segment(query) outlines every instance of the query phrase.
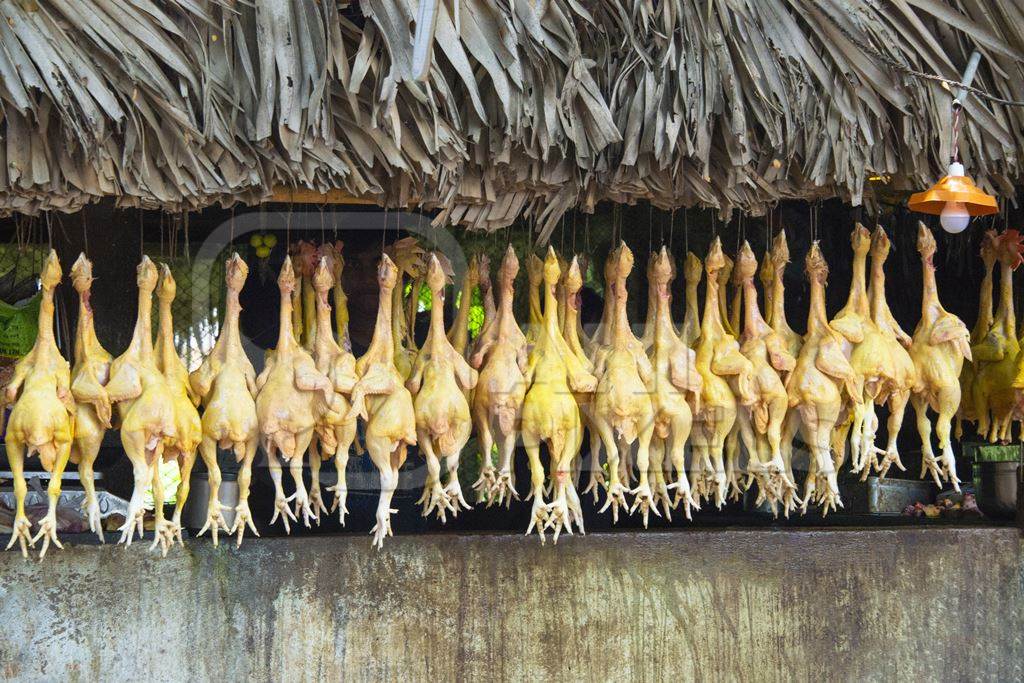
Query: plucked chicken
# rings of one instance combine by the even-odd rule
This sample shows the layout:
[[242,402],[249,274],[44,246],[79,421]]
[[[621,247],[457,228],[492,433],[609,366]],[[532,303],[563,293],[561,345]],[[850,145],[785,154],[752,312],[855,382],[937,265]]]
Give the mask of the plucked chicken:
[[[692,494],[686,471],[685,447],[692,428],[693,413],[699,409],[703,381],[696,367],[696,353],[678,337],[671,315],[671,283],[674,273],[673,261],[663,246],[656,256],[650,274],[654,281],[655,315],[651,354],[654,376],[651,396],[654,412],[654,433],[652,443],[652,468],[667,455],[674,471],[674,482],[667,484],[656,477],[655,499],[663,501],[663,511],[670,520],[670,510],[682,502],[687,519],[691,518],[691,509],[699,509],[699,504]],[[667,505],[670,489],[676,489],[675,500]]]
[[[281,294],[279,336],[274,353],[268,357],[264,369],[256,378],[256,407],[262,443],[268,457],[269,468],[275,489],[275,508],[271,524],[280,516],[286,531],[290,531],[289,519],[297,522],[299,514],[307,528],[314,516],[302,477],[303,459],[313,435],[320,398],[329,405],[333,400],[333,387],[329,379],[317,369],[312,357],[297,341],[291,326],[293,294],[298,284],[290,256],[286,257],[278,279],[278,285]],[[289,498],[284,495],[281,458],[287,461],[296,491]],[[289,503],[295,500],[295,513],[290,509]]]
[[[158,470],[154,472],[153,491],[155,518],[153,547],[160,547],[164,555],[176,540],[184,545],[181,533],[181,515],[189,493],[191,472],[202,436],[201,420],[196,407],[200,398],[193,394],[189,381],[189,375],[174,346],[174,335],[172,313],[172,304],[176,294],[176,283],[167,264],[161,264],[157,293],[158,301],[158,319],[156,363],[159,370],[164,374],[171,397],[175,424],[174,435],[165,439],[163,457],[165,461],[177,461],[180,473],[180,481],[177,491],[175,510],[171,521],[165,520],[163,512],[164,492]],[[215,464],[216,456],[215,451],[212,458]]]
[[74,348],[74,363],[71,374],[71,390],[76,402],[73,439],[70,460],[77,464],[81,483],[85,492],[84,509],[89,527],[104,542],[100,511],[95,489],[93,469],[106,430],[111,427],[111,405],[104,386],[109,378],[111,356],[103,347],[96,336],[91,301],[92,263],[81,253],[70,271],[73,284],[79,296],[79,309]]
[[888,440],[883,452],[874,446],[874,432],[870,433],[870,441],[864,445],[872,454],[877,453],[882,456],[880,463],[872,456],[872,464],[881,477],[885,477],[892,465],[905,472],[898,452],[897,439],[911,391],[916,383],[916,372],[914,363],[907,350],[911,343],[911,338],[899,325],[892,314],[886,299],[884,265],[890,250],[890,241],[881,226],[877,226],[872,238],[871,255],[871,276],[868,291],[872,321],[882,337],[884,343],[882,356],[883,368],[878,384],[872,388],[870,380],[865,379],[864,392],[865,399],[871,398],[877,405],[885,404],[888,408],[887,434]]
[[242,345],[239,328],[240,305],[239,296],[248,276],[248,267],[236,252],[225,263],[226,300],[224,325],[212,350],[189,378],[193,393],[201,398],[203,409],[201,420],[202,437],[199,448],[208,472],[209,496],[207,506],[207,519],[202,529],[209,528],[216,546],[219,530],[226,527],[219,499],[220,470],[216,457],[217,449],[231,450],[240,466],[237,478],[239,496],[233,524],[228,533],[237,535],[236,544],[240,547],[246,528],[258,536],[248,501],[254,461],[260,436],[255,399],[257,393],[256,373]]
[[735,424],[738,404],[749,405],[755,400],[751,384],[753,366],[740,352],[738,341],[724,328],[720,299],[721,289],[718,279],[726,263],[720,239],[716,237],[712,243],[705,261],[707,280],[704,309],[699,338],[696,343],[696,367],[703,381],[700,408],[694,416],[691,438],[694,457],[694,477],[691,484],[700,498],[713,498],[718,508],[725,502],[729,486],[724,460],[725,440]]
[[340,523],[344,526],[347,509],[347,486],[346,471],[349,453],[356,436],[357,418],[349,415],[350,404],[347,398],[351,393],[357,380],[354,356],[340,345],[331,332],[331,307],[327,296],[335,286],[335,268],[331,260],[341,255],[330,251],[331,256],[322,255],[312,277],[312,283],[315,293],[316,331],[312,354],[316,368],[330,380],[334,392],[329,403],[321,402],[316,408],[316,426],[310,447],[311,482],[310,491],[310,505],[318,521],[321,512],[327,512],[320,489],[319,471],[322,462],[334,456],[338,482],[327,490],[336,493],[331,509],[338,509]]
[[[660,515],[653,503],[653,495],[649,484],[650,445],[654,428],[654,413],[649,391],[653,384],[653,369],[642,342],[633,335],[626,315],[627,297],[626,281],[633,266],[633,255],[623,241],[615,252],[615,276],[612,282],[615,292],[615,308],[612,321],[612,341],[608,352],[602,355],[595,368],[595,374],[599,379],[592,417],[592,421],[602,440],[609,466],[609,483],[606,501],[602,511],[612,508],[613,519],[617,520],[619,507],[627,507],[625,496],[627,492],[635,496],[630,513],[639,508],[646,527],[650,511]],[[639,482],[636,488],[628,491],[620,478],[619,457],[632,449],[634,442],[637,446],[636,464],[639,471]]]
[[[803,500],[804,508],[810,502],[821,505],[824,513],[841,505],[835,465],[831,452],[831,436],[845,401],[857,402],[862,392],[857,376],[843,352],[841,335],[829,326],[825,306],[825,289],[829,269],[815,240],[806,258],[806,272],[811,284],[811,296],[807,331],[795,366],[786,381],[790,410],[787,417],[783,439],[784,448],[791,449],[793,437],[798,428],[811,451],[811,458]],[[781,293],[777,290],[773,292],[776,306]],[[775,264],[778,278],[779,260]]]
[[[543,264],[544,303],[542,323],[536,343],[530,352],[525,377],[527,389],[522,416],[522,439],[529,458],[531,474],[531,495],[534,500],[527,534],[536,527],[543,542],[545,529],[553,526],[556,540],[563,527],[570,533],[573,522],[582,531],[582,510],[570,477],[574,457],[578,455],[582,434],[580,412],[571,392],[593,392],[597,385],[596,378],[588,372],[568,347],[558,327],[555,287],[561,274],[554,250],[550,248]],[[547,445],[550,456],[553,485],[552,503],[544,503],[544,473],[540,459],[540,446],[543,441]]]
[[[525,382],[524,375],[527,365],[526,337],[516,323],[513,311],[515,279],[519,269],[519,262],[510,244],[499,269],[499,302],[496,317],[488,319],[487,326],[480,335],[477,348],[470,360],[470,365],[480,371],[471,409],[484,463],[479,480],[475,486],[483,492],[489,503],[495,501],[499,504],[518,497],[513,482],[512,460],[525,397]],[[491,452],[496,442],[499,456],[499,463],[496,473],[491,463]]]
[[136,529],[141,539],[143,535],[145,489],[159,477],[159,463],[163,461],[165,445],[173,441],[177,435],[174,407],[174,396],[164,374],[160,369],[153,346],[152,325],[152,296],[157,284],[157,268],[147,256],[143,257],[137,269],[138,298],[137,319],[132,338],[126,351],[110,364],[110,379],[106,387],[109,400],[117,405],[121,421],[120,429],[122,445],[133,467],[134,486],[119,542],[130,545]]
[[796,485],[782,456],[781,441],[782,428],[788,408],[788,398],[782,376],[795,368],[796,360],[788,350],[785,340],[771,328],[761,315],[753,278],[757,267],[757,261],[748,243],[744,243],[736,261],[735,271],[739,276],[743,294],[743,321],[740,351],[752,364],[752,388],[756,398],[753,404],[739,406],[737,419],[743,444],[748,456],[748,471],[758,485],[760,501],[767,501],[774,511],[780,503],[786,515],[796,504]]
[[[4,403],[13,406],[5,435],[6,451],[14,482],[16,505],[12,536],[6,549],[18,543],[24,557],[39,539],[43,540],[40,558],[44,557],[51,542],[62,548],[57,536],[57,509],[61,488],[61,478],[71,453],[76,405],[72,394],[70,366],[61,354],[56,344],[53,330],[54,308],[54,291],[63,276],[56,252],[51,249],[40,274],[42,292],[36,340],[30,352],[17,362],[11,379],[5,388]],[[39,531],[33,539],[24,507],[27,487],[23,472],[25,459],[37,454],[43,467],[51,476],[47,490],[48,511],[39,524]]]
[[392,326],[393,294],[399,279],[398,266],[384,253],[378,271],[380,299],[373,337],[367,352],[356,361],[356,374],[359,378],[352,392],[348,419],[359,415],[366,422],[365,443],[371,459],[380,474],[381,492],[376,515],[376,523],[371,531],[374,545],[380,549],[385,538],[392,535],[390,516],[394,511],[389,506],[398,483],[399,469],[405,460],[408,446],[417,443],[416,420],[412,397],[396,364],[395,345]]
[[[952,418],[958,409],[961,397],[961,388],[958,380],[965,360],[971,360],[970,334],[962,321],[943,308],[938,297],[933,259],[936,248],[935,240],[929,229],[921,222],[918,231],[918,250],[921,255],[923,276],[922,314],[913,336],[910,352],[916,371],[916,380],[911,399],[916,415],[922,446],[922,478],[930,474],[939,487],[946,480],[959,492],[959,485],[950,436]],[[931,428],[927,413],[929,408],[937,413],[935,428],[941,453],[941,461],[937,460],[932,449]],[[1012,242],[1006,245],[1019,255],[1019,247],[1012,249]]]
[[526,262],[528,285],[528,307],[529,315],[526,335],[528,343],[528,348],[532,348],[537,342],[543,331],[543,314],[541,305],[542,291],[544,284],[544,262],[532,252]]
[[[994,269],[997,258],[997,233],[993,230],[989,230],[984,233],[981,244],[980,253],[984,266],[984,273],[980,289],[978,312],[976,322],[970,334],[970,343],[972,347],[980,343],[988,333],[994,321],[993,309]],[[977,414],[973,401],[973,385],[977,370],[973,363],[965,363],[960,376],[961,400],[957,416],[956,433],[957,439],[963,436],[963,421],[977,423]]]
[[411,331],[411,327],[403,310],[403,278],[407,275],[412,279],[413,285],[410,296],[414,302],[418,301],[419,283],[426,274],[425,250],[415,238],[407,237],[390,244],[385,251],[391,261],[397,268],[396,285],[390,290],[392,298],[392,311],[388,317],[392,325],[391,337],[394,347],[395,364],[403,379],[408,378],[418,352]]
[[[428,335],[414,364],[406,386],[414,398],[413,402],[418,444],[427,461],[428,471],[424,493],[424,517],[435,510],[441,520],[445,521],[447,510],[457,515],[460,507],[470,508],[463,495],[458,478],[459,455],[470,437],[472,425],[467,394],[477,384],[477,373],[466,361],[461,352],[452,345],[444,331],[444,310],[446,275],[436,253],[429,256],[426,280],[433,296]],[[462,305],[468,309],[470,296],[479,276],[473,266],[473,271],[464,284]],[[442,486],[441,461],[445,463],[448,473],[448,482]],[[456,328],[456,339],[465,342]]]
[[997,237],[997,255],[1000,265],[1000,299],[993,324],[983,339],[972,347],[972,357],[977,369],[972,387],[972,403],[978,422],[978,434],[993,443],[997,441],[1008,442],[1011,436],[1016,400],[1015,383],[1020,345],[1017,334],[1013,295],[1013,274],[1022,262],[1022,236],[1015,230],[1008,230]]

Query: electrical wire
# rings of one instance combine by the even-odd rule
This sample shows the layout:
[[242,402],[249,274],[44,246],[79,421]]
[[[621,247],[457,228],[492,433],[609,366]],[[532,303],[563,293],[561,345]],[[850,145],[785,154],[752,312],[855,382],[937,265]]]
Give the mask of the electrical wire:
[[880,60],[897,71],[916,78],[941,83],[948,88],[961,89],[978,97],[1005,106],[1024,107],[1024,101],[1005,99],[991,94],[979,88],[971,86],[960,81],[912,69],[894,58],[869,46],[836,21],[828,12],[821,12],[828,20],[843,36],[864,53]]

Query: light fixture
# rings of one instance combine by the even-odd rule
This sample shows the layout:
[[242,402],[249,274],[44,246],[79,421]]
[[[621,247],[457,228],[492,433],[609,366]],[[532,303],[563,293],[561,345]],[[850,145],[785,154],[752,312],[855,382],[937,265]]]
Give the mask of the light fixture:
[[966,176],[963,164],[954,161],[950,165],[946,176],[929,189],[911,196],[908,206],[913,211],[940,216],[940,222],[944,230],[951,233],[959,233],[966,229],[971,217],[994,214],[999,211],[996,199],[979,189],[970,178]]
[[971,217],[995,214],[999,211],[996,199],[978,188],[966,173],[963,165],[959,160],[959,130],[964,100],[977,69],[981,55],[976,50],[970,58],[962,80],[962,86],[953,101],[953,121],[952,158],[946,176],[929,189],[912,195],[908,203],[910,210],[940,216],[940,224],[945,231],[954,234],[962,233],[968,227]]

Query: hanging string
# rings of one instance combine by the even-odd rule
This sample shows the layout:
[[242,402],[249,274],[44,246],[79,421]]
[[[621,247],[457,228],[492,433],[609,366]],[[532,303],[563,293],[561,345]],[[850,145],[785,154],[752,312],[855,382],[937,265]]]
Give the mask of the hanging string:
[[291,222],[292,218],[293,204],[289,202],[289,206],[288,213],[286,219],[286,239],[287,251],[291,252]]
[[577,223],[577,219],[578,211],[574,209],[572,216],[572,249],[575,255],[576,251],[576,241]]
[[229,227],[229,239],[228,243],[229,247],[233,245],[234,236],[235,220],[235,216],[236,204],[232,204],[231,209],[231,213]]
[[185,257],[187,263],[191,264],[191,253],[189,241],[189,232],[190,214],[186,211],[183,216],[183,226],[185,242]]
[[324,212],[326,204],[325,203],[320,205],[321,233],[321,247],[326,243],[325,217]]
[[53,247],[52,230],[52,212],[48,210],[45,214],[46,218],[46,225],[48,236],[48,246],[51,251]]
[[89,252],[88,239],[88,234],[86,216],[86,211],[80,211],[83,237],[83,249],[84,253],[88,256]]
[[689,249],[688,240],[689,236],[688,215],[689,210],[688,207],[684,209],[684,249],[688,255]]
[[585,233],[585,237],[587,253],[589,254],[591,253],[590,238],[590,221],[591,213],[586,214]]
[[382,254],[384,250],[386,242],[386,235],[388,227],[388,207],[386,204],[384,207],[384,228],[382,232]]
[[670,252],[672,252],[673,247],[674,229],[674,225],[676,210],[677,209],[673,206],[670,217],[670,226],[668,247]]
[[649,217],[648,223],[649,231],[649,246],[648,251],[650,254],[653,250],[653,204],[649,204]]
[[138,212],[139,220],[140,242],[140,261],[144,254],[144,227],[142,211],[141,207]]

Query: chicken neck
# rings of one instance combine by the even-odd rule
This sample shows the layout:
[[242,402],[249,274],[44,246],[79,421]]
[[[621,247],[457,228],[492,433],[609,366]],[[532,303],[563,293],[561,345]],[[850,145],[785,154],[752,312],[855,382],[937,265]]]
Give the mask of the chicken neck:
[[74,358],[76,365],[82,362],[96,350],[102,348],[96,335],[93,311],[91,305],[91,289],[86,288],[79,292],[79,314],[77,323],[74,353]]
[[722,312],[720,306],[720,288],[718,283],[719,271],[713,270],[707,272],[707,281],[705,293],[704,315],[701,322],[701,337],[710,340],[720,339],[726,334],[722,319]]

